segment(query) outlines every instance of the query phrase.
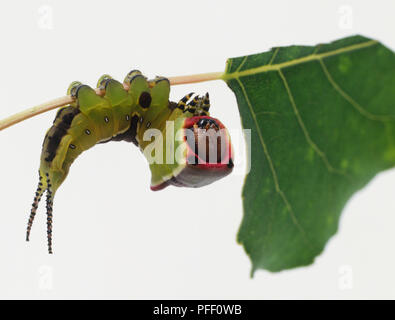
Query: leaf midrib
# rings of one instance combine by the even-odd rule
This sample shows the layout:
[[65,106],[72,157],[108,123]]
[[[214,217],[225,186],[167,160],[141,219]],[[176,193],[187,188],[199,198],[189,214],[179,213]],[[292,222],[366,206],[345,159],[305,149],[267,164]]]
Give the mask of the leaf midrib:
[[339,54],[356,50],[368,47],[380,43],[375,40],[370,40],[368,41],[348,46],[318,54],[314,53],[301,58],[295,59],[288,61],[276,64],[267,64],[262,66],[241,71],[237,71],[230,73],[224,73],[221,78],[225,81],[242,77],[270,71],[278,71],[284,68],[289,67],[308,62],[312,61],[321,60],[321,59]]

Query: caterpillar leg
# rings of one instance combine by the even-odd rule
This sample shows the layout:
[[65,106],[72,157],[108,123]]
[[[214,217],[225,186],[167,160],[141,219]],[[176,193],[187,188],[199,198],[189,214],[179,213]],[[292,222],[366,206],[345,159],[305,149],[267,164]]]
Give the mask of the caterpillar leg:
[[186,110],[186,104],[190,98],[191,98],[194,93],[195,92],[192,92],[186,95],[178,102],[177,107],[178,108],[184,111]]
[[207,93],[203,97],[197,96],[195,96],[190,102],[186,104],[186,102],[190,99],[192,94],[187,95],[183,98],[180,101],[177,106],[182,110],[185,112],[188,112],[193,115],[196,116],[200,115],[207,116],[209,115],[209,109],[210,107],[209,94]]
[[191,114],[195,114],[199,103],[201,99],[200,100],[199,96],[195,96],[192,101],[191,101],[188,103],[186,109],[185,107],[185,112],[190,112]]
[[201,114],[204,115],[209,115],[210,103],[209,97],[209,93],[207,92],[203,98],[201,109],[202,109]]

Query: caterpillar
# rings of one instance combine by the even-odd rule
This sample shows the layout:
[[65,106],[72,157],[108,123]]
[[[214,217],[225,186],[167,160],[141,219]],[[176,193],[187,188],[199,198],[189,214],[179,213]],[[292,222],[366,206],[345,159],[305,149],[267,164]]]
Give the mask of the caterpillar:
[[[26,241],[28,241],[40,200],[46,191],[47,234],[48,252],[53,254],[52,243],[53,202],[56,192],[67,176],[72,163],[81,153],[99,143],[106,143],[112,141],[122,141],[131,142],[139,147],[149,162],[151,174],[151,190],[156,191],[171,185],[179,187],[202,187],[228,175],[233,169],[233,154],[229,134],[224,125],[217,119],[210,117],[209,112],[210,107],[209,94],[200,96],[189,93],[176,103],[169,100],[170,82],[166,77],[157,77],[150,81],[137,70],[131,70],[122,84],[108,75],[101,76],[97,84],[100,94],[87,85],[73,81],[66,92],[74,98],[72,103],[59,109],[54,120],[43,141],[39,172],[39,181],[28,220],[26,235]],[[160,141],[154,144],[151,140]]]

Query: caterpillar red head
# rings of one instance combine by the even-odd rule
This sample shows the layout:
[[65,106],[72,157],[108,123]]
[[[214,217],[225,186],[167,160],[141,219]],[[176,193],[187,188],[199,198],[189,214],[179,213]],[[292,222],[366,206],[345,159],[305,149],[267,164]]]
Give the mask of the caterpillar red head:
[[[181,141],[177,147],[185,149],[179,154],[178,165],[172,168],[170,175],[163,175],[163,171],[159,177],[155,176],[157,170],[151,164],[152,178],[151,189],[155,191],[160,190],[170,185],[181,187],[190,187],[195,188],[204,186],[212,183],[228,175],[233,170],[233,156],[229,133],[223,124],[217,119],[207,116],[195,116],[190,118],[186,118],[180,123],[181,127]],[[175,152],[177,156],[177,150]]]
[[200,187],[211,183],[229,174],[233,167],[232,149],[228,132],[220,121],[209,116],[210,103],[208,93],[202,97],[196,96],[191,100],[193,94],[188,94],[177,103],[169,101],[170,84],[167,78],[159,77],[149,81],[138,70],[133,70],[126,77],[123,84],[106,75],[101,77],[97,83],[103,94],[99,96],[93,88],[74,81],[67,92],[74,97],[74,102],[58,111],[52,126],[45,135],[41,157],[39,173],[39,183],[34,199],[28,223],[26,239],[28,240],[38,205],[44,193],[47,192],[47,233],[49,253],[52,253],[52,210],[55,193],[66,177],[73,162],[81,153],[97,144],[112,141],[121,141],[132,142],[140,148],[149,162],[152,175],[151,180],[151,190],[159,190],[171,185],[182,187]]

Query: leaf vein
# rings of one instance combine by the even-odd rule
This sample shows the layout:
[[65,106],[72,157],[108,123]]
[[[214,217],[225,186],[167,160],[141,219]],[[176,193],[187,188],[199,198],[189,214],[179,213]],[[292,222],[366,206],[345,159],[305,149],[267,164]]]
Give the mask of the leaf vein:
[[308,239],[305,231],[299,222],[294,212],[292,207],[285,194],[280,187],[278,180],[277,174],[275,170],[274,165],[265,143],[257,120],[256,115],[248,96],[243,84],[242,83],[239,78],[235,78],[239,84],[253,118],[255,127],[256,127],[260,142],[263,148],[264,153],[269,165],[272,174],[276,192],[280,195],[287,209],[290,214],[291,219],[299,231],[301,232],[302,236],[311,249],[313,247],[312,243]]
[[248,58],[248,56],[245,56],[241,63],[240,64],[237,68],[235,72],[238,72],[242,67],[244,65]]
[[322,59],[319,59],[320,64],[328,80],[331,84],[334,89],[348,102],[362,115],[369,119],[369,120],[378,121],[391,121],[395,120],[395,117],[387,116],[382,116],[373,114],[369,112],[357,102],[340,87],[335,81],[331,75],[324,62]]
[[280,48],[278,47],[277,47],[274,52],[272,56],[270,61],[269,61],[268,65],[272,65],[273,62]]
[[334,168],[329,161],[326,155],[317,145],[312,139],[305,125],[295,102],[291,91],[287,81],[282,71],[278,69],[278,72],[282,80],[292,107],[298,122],[301,128],[308,143],[313,149],[322,159],[326,166],[329,172],[342,174],[343,175],[347,175],[344,171]]

